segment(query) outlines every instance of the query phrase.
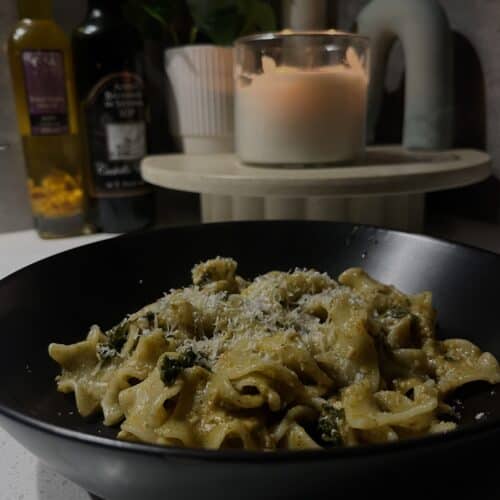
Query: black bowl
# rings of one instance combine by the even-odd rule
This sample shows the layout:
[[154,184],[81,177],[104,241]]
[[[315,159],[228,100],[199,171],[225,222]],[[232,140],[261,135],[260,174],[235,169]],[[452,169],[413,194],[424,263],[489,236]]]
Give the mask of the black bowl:
[[[45,463],[88,490],[108,500],[149,499],[250,499],[343,498],[382,494],[383,498],[436,497],[443,494],[451,498],[500,498],[496,475],[496,451],[500,443],[500,393],[485,384],[472,384],[459,393],[464,405],[462,426],[451,434],[382,445],[308,452],[239,452],[171,449],[114,440],[116,429],[105,428],[97,419],[83,419],[76,413],[73,398],[56,392],[54,380],[58,368],[46,355],[49,342],[73,342],[82,338],[93,322],[108,328],[128,313],[159,297],[166,290],[187,284],[192,264],[218,255],[232,256],[240,263],[239,272],[248,278],[272,269],[288,270],[295,267],[313,267],[336,276],[347,267],[362,266],[379,280],[394,284],[407,293],[431,289],[438,312],[441,337],[466,337],[500,357],[499,312],[500,256],[474,249],[425,237],[367,227],[321,222],[257,222],[219,224],[168,229],[123,237],[71,250],[27,267],[0,282],[0,331],[3,339],[0,349],[0,420],[4,428]],[[482,411],[488,417],[477,422],[475,415]]]

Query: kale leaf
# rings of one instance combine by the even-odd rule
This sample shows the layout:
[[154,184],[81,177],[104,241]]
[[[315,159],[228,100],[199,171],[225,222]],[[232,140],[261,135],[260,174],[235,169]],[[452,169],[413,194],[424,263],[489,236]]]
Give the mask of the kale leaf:
[[175,381],[182,371],[193,366],[198,363],[198,356],[191,350],[187,350],[181,354],[176,358],[170,358],[168,355],[164,357],[160,369],[160,376],[165,385],[170,385],[175,382]]
[[110,329],[106,334],[108,340],[104,343],[99,343],[97,346],[97,354],[100,360],[107,360],[116,356],[120,353],[128,338],[129,323],[123,322]]
[[318,420],[317,427],[322,440],[332,446],[341,446],[343,441],[340,431],[340,427],[345,419],[344,409],[339,410],[329,404],[325,404],[322,409],[321,413]]
[[411,314],[409,310],[405,308],[401,307],[396,307],[386,311],[384,314],[385,317],[388,317],[394,319],[402,319],[410,314]]

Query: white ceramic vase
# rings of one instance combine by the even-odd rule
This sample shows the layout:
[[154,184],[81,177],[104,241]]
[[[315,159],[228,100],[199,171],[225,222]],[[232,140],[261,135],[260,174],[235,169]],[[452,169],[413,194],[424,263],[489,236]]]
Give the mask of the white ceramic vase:
[[[165,68],[167,79],[167,103],[170,131],[178,148],[186,154],[210,154],[230,152],[234,151],[234,104],[233,51],[232,47],[222,47],[211,45],[193,45],[165,50]],[[224,220],[231,211],[232,197],[206,195],[201,194],[201,213],[203,221]]]
[[188,154],[203,154],[229,152],[233,151],[234,133],[234,94],[233,71],[233,49],[229,47],[220,47],[212,45],[194,45],[168,49],[165,53],[165,68],[167,79],[167,98],[168,114],[171,134],[181,150]]

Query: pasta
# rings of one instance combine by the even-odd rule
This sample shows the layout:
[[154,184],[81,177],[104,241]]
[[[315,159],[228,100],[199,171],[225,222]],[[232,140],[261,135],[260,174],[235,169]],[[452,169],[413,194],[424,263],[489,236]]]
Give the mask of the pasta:
[[428,292],[407,296],[393,287],[375,281],[361,269],[348,269],[336,280],[318,271],[297,269],[291,272],[269,272],[250,282],[238,276],[236,261],[218,257],[193,267],[193,285],[171,291],[156,302],[125,318],[120,324],[105,332],[93,325],[86,339],[73,345],[51,344],[48,353],[63,369],[57,379],[58,391],[74,394],[78,411],[84,417],[101,411],[106,425],[120,425],[119,439],[181,447],[242,448],[251,450],[306,449],[397,441],[401,439],[451,431],[456,427],[453,410],[446,402],[446,397],[461,385],[474,381],[500,383],[500,369],[496,358],[463,339],[437,340],[435,334],[436,315]]

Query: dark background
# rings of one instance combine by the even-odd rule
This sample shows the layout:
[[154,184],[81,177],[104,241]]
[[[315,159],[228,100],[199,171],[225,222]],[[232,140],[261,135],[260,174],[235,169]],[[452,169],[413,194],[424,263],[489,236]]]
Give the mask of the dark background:
[[[494,171],[500,177],[500,0],[441,0],[454,30],[456,68],[455,73],[456,107],[455,146],[485,149],[493,156]],[[29,228],[32,224],[26,191],[22,157],[18,140],[10,83],[4,49],[0,55],[0,165],[0,232]],[[430,222],[448,216],[497,224],[500,220],[500,184],[494,177],[477,186],[428,196],[428,218]],[[396,46],[393,51],[387,80],[384,110],[379,124],[377,141],[381,143],[395,143],[400,141],[404,93],[404,59],[401,48]],[[198,205],[197,196],[158,190],[160,223],[182,223],[196,220]],[[330,26],[351,31],[358,12],[370,0],[330,0]],[[163,47],[156,43],[147,43],[147,53],[150,81],[150,97],[156,102],[163,101]],[[55,0],[56,18],[68,32],[84,17],[85,0]],[[170,145],[162,106],[155,106],[153,129],[153,152],[169,151]],[[3,46],[16,20],[15,0],[1,0],[0,5],[0,35]]]

